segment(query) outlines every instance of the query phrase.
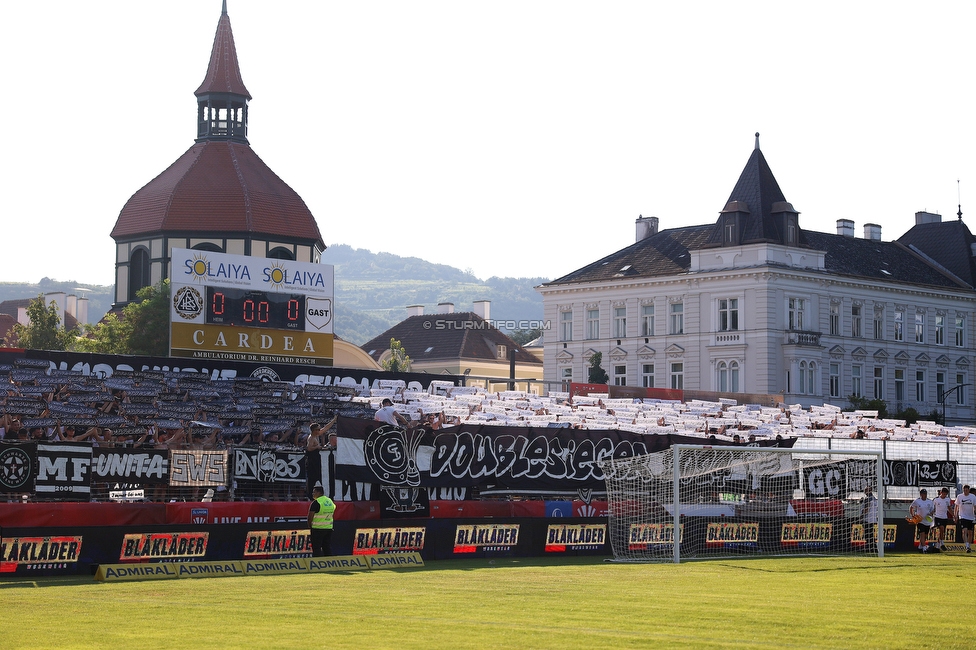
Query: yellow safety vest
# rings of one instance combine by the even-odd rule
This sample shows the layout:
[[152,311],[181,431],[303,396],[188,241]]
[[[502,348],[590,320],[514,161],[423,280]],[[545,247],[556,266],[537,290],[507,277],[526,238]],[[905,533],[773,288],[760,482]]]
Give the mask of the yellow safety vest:
[[318,529],[333,529],[334,513],[336,509],[335,503],[328,497],[323,495],[315,500],[319,505],[319,510],[313,514],[311,527]]

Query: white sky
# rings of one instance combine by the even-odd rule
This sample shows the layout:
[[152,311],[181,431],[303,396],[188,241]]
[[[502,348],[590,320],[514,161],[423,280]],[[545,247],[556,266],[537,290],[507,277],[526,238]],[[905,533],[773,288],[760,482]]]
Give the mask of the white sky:
[[[303,197],[318,221],[324,240],[471,269],[482,280],[494,275],[558,277],[633,242],[636,216],[658,216],[663,228],[714,222],[752,150],[756,130],[770,166],[806,229],[834,232],[836,218],[852,218],[859,237],[866,222],[881,223],[883,240],[895,239],[912,226],[915,211],[926,209],[955,219],[958,178],[967,222],[976,216],[976,122],[974,118],[974,2],[628,2],[516,1],[370,2],[227,0],[243,78],[251,94],[249,139],[256,153]],[[126,200],[187,150],[195,137],[195,91],[205,74],[220,11],[220,0],[114,1],[49,0],[5,3],[0,14],[0,48],[6,89],[0,102],[2,226],[0,281],[70,280],[101,284],[114,283],[114,246],[109,234]]]

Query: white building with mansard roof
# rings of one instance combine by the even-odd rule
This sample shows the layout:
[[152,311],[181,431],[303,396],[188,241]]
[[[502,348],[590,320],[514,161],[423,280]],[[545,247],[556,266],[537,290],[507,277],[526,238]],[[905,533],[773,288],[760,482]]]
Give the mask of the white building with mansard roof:
[[924,415],[941,410],[943,395],[949,422],[971,422],[976,417],[973,360],[976,307],[976,240],[960,218],[944,222],[940,215],[917,212],[915,226],[896,241],[882,241],[880,225],[864,223],[864,237],[854,237],[854,222],[839,218],[836,235],[801,229],[798,212],[786,200],[759,147],[757,134],[756,146],[717,221],[703,225],[660,230],[656,218],[638,218],[636,243],[537,288],[543,296],[545,318],[553,325],[545,338],[544,369],[547,382],[586,381],[590,356],[600,351],[611,384],[738,393],[783,394],[787,403],[849,405],[849,395],[884,399],[892,412],[911,406]]

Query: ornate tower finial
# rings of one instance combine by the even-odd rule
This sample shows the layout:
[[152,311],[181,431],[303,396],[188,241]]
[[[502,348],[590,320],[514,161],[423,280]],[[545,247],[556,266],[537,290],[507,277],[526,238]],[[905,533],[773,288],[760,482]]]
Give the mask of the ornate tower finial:
[[227,13],[227,1],[223,0],[222,5],[222,15],[226,15]]
[[958,210],[957,215],[960,222],[962,218],[961,203],[961,194],[960,181],[961,180],[957,179],[957,188]]
[[756,131],[755,136],[755,149],[758,150],[760,149],[759,140],[760,133]]

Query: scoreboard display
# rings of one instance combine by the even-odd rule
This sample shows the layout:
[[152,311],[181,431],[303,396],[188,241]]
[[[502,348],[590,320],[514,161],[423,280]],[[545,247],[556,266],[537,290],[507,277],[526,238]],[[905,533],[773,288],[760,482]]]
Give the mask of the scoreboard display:
[[172,252],[170,356],[324,366],[332,366],[334,344],[332,307],[333,301],[334,269],[330,265],[226,254],[175,248]]

